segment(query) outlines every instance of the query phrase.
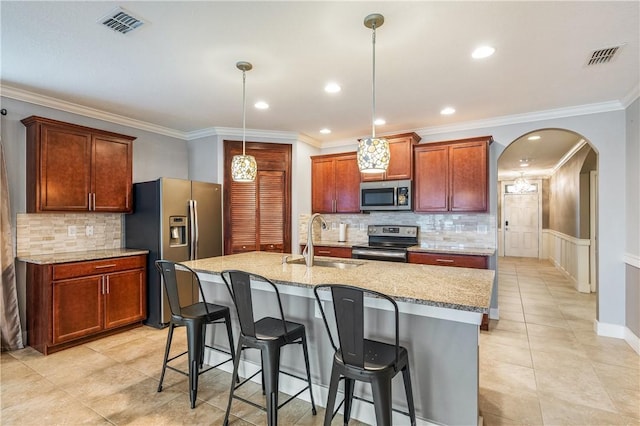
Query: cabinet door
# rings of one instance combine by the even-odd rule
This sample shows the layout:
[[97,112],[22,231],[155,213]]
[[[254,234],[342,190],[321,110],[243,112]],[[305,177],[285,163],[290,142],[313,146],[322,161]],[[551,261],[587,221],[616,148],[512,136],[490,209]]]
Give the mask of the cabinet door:
[[40,168],[39,195],[39,202],[35,203],[37,211],[89,211],[91,144],[91,138],[90,133],[75,129],[68,129],[52,125],[42,125],[41,130]]
[[131,196],[132,192],[132,141],[104,136],[93,136],[92,161],[93,166],[92,175],[92,191],[94,195],[92,210],[107,212],[130,212],[132,208]]
[[312,213],[334,213],[335,189],[335,170],[336,164],[334,158],[314,158],[312,161]]
[[145,276],[144,269],[104,275],[105,287],[105,294],[104,298],[105,312],[105,321],[104,325],[105,329],[112,328],[140,321],[146,318]]
[[409,263],[456,267],[460,267],[480,269],[488,269],[487,260],[487,256],[469,255],[445,254],[431,253],[409,252],[408,257]]
[[402,137],[404,138],[392,139],[389,140],[390,156],[390,161],[385,178],[388,180],[412,179],[413,175],[413,165],[412,158],[414,138],[410,137]]
[[447,146],[438,146],[430,147],[426,145],[415,149],[414,156],[415,178],[414,184],[415,198],[414,210],[418,212],[435,212],[448,211],[449,205],[448,194],[449,182],[448,165],[449,151]]
[[53,283],[53,344],[72,340],[98,332],[103,329],[103,312],[102,293],[103,285],[102,276],[92,276],[90,277],[58,281]]
[[357,164],[357,159],[355,154],[350,154],[335,159],[335,207],[334,211],[337,213],[360,213],[360,201],[359,197],[360,185],[360,173]]
[[450,211],[462,212],[471,211],[487,211],[488,187],[488,142],[473,142],[471,143],[454,144],[450,146]]

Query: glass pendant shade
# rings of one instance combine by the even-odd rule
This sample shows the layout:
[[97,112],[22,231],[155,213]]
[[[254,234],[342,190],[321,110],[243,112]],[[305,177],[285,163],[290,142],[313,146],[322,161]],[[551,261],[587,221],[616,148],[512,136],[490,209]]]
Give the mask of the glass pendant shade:
[[232,180],[236,182],[251,182],[255,181],[257,174],[257,164],[254,156],[246,155],[245,149],[246,139],[246,71],[252,70],[252,66],[249,62],[241,61],[236,64],[236,67],[243,72],[243,126],[242,155],[237,155],[233,156],[231,164],[231,172]]
[[385,172],[388,166],[390,158],[390,154],[388,141],[383,138],[377,138],[373,137],[360,140],[357,152],[357,160],[359,169],[361,173],[378,173]]
[[379,14],[370,14],[365,18],[364,23],[366,27],[372,29],[372,45],[373,49],[372,74],[372,130],[371,137],[361,139],[358,146],[357,155],[357,161],[359,169],[361,173],[381,173],[386,171],[390,160],[390,151],[388,141],[383,138],[377,138],[375,134],[375,54],[376,28],[381,26],[384,22],[384,17]]
[[233,156],[231,166],[231,172],[233,181],[240,182],[252,182],[255,180],[257,173],[257,164],[254,156],[247,155],[237,155]]

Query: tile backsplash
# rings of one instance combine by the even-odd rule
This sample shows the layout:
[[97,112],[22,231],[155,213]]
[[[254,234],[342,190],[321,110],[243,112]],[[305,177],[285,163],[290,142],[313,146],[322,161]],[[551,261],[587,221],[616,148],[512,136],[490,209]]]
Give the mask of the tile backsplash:
[[[314,242],[321,241],[338,241],[340,223],[347,223],[347,242],[358,243],[367,242],[367,225],[411,225],[419,227],[419,239],[421,244],[435,244],[484,248],[496,248],[496,219],[494,215],[486,214],[421,214],[405,212],[372,212],[368,214],[326,214],[322,215],[328,225],[328,230],[321,230],[320,221],[316,220],[314,224]],[[299,226],[300,244],[306,244],[307,226],[310,215],[302,213],[299,218]]]
[[[37,255],[92,250],[121,248],[122,220],[122,214],[116,213],[72,213],[60,214],[52,213],[26,214],[18,213],[16,222],[17,234],[17,257],[28,255]],[[87,228],[93,231],[93,235],[87,235]],[[71,235],[75,229],[75,235]]]

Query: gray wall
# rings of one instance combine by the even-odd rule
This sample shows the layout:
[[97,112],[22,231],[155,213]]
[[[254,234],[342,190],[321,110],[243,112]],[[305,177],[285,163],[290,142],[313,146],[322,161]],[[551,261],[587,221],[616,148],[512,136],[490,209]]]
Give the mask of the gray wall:
[[626,327],[634,333],[636,337],[640,337],[640,99],[636,99],[626,110],[626,202],[626,257],[628,261],[626,268],[626,294],[625,315]]
[[[580,173],[583,167],[584,162],[591,150],[589,146],[585,145],[553,174],[550,179],[549,222],[549,228],[562,233],[573,237],[580,238],[581,222],[581,182]],[[586,218],[588,227],[588,202],[586,203],[587,211]],[[587,180],[587,198],[588,196],[588,178]]]

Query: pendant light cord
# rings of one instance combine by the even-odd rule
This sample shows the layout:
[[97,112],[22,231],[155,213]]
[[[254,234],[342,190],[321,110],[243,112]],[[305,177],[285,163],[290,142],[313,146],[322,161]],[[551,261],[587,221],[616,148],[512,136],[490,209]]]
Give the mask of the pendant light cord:
[[243,156],[245,156],[245,142],[246,136],[245,138],[246,130],[246,72],[247,71],[243,70],[243,107],[242,105],[243,111]]
[[376,28],[375,21],[372,25],[372,45],[373,53],[372,58],[373,56],[372,77],[372,139],[375,139],[375,126],[376,96],[375,92],[376,70],[375,51],[376,51],[375,47],[376,39]]

